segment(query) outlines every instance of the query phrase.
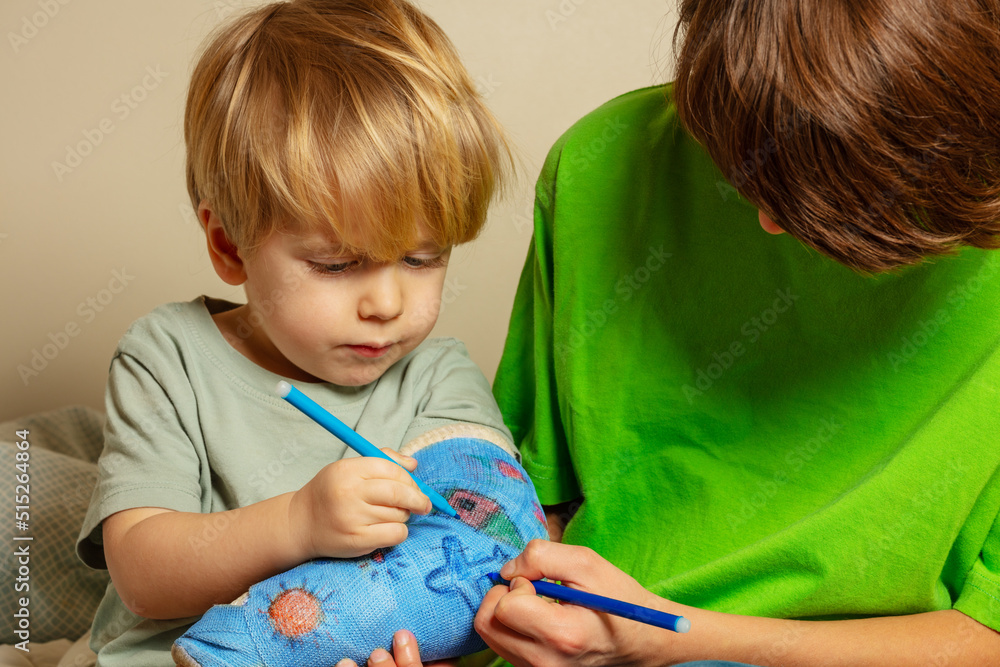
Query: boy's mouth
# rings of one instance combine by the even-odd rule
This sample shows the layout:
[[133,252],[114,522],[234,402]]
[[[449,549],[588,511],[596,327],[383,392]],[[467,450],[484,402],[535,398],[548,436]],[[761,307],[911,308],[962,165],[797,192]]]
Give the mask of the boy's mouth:
[[376,358],[382,356],[388,352],[394,344],[391,343],[383,346],[361,345],[348,345],[347,347],[359,355],[370,358]]

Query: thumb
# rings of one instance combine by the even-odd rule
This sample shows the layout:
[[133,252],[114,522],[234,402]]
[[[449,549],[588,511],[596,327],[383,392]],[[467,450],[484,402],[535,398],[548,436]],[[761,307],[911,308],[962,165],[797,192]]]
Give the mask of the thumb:
[[404,455],[390,448],[382,448],[382,452],[389,456],[394,461],[410,472],[412,472],[416,469],[418,462],[412,457]]

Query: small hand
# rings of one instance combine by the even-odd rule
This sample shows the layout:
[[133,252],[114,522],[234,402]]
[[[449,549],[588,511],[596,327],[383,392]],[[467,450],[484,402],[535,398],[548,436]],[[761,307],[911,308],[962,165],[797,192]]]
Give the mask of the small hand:
[[[422,667],[416,640],[413,634],[406,630],[400,630],[395,633],[393,640],[393,650],[391,654],[383,649],[376,649],[372,654],[367,662],[368,667]],[[427,667],[456,667],[457,662],[451,661],[440,661],[432,663],[427,663]],[[353,660],[344,659],[337,663],[336,667],[357,667]]]
[[662,660],[666,655],[654,645],[675,643],[672,632],[571,604],[560,604],[537,597],[530,580],[547,578],[578,589],[677,614],[683,613],[679,605],[673,605],[646,590],[634,579],[588,548],[533,539],[521,555],[501,568],[501,576],[511,581],[510,587],[496,586],[487,593],[476,616],[475,628],[491,648],[514,665],[576,665],[641,664],[654,658]]
[[408,533],[406,522],[412,513],[425,514],[431,511],[431,501],[420,490],[407,472],[415,469],[417,462],[414,458],[402,456],[392,450],[384,449],[387,454],[401,465],[373,457],[358,457],[339,460],[326,466],[292,496],[289,508],[292,535],[305,560],[317,557],[349,558],[366,554],[378,548],[396,545],[404,541]]

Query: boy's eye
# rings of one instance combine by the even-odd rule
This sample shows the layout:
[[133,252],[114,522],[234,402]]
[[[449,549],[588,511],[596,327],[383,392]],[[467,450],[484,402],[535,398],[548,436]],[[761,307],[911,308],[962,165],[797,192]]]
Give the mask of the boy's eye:
[[314,271],[323,274],[340,274],[348,271],[359,263],[357,260],[328,264],[317,262],[310,262],[310,268]]
[[444,252],[434,257],[413,256],[409,255],[403,257],[401,261],[406,265],[412,268],[433,268],[443,266],[446,260]]

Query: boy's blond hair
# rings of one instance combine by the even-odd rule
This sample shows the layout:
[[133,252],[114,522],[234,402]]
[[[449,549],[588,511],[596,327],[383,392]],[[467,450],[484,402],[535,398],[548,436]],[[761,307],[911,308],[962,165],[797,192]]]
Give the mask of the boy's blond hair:
[[213,37],[193,72],[186,108],[187,184],[193,206],[208,201],[233,244],[251,254],[272,231],[285,228],[328,229],[332,226],[346,249],[378,261],[395,261],[410,248],[421,225],[441,247],[473,240],[482,228],[489,203],[511,167],[511,155],[500,126],[485,105],[449,40],[434,22],[404,0],[295,0],[263,6],[223,26]]

